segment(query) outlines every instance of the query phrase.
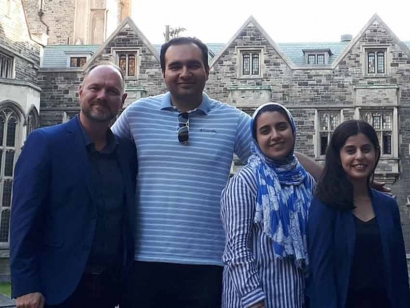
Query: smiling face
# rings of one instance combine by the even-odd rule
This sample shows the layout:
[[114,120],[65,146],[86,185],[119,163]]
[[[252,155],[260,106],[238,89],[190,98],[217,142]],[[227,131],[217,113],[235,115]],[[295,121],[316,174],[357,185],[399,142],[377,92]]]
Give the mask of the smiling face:
[[280,160],[285,158],[292,151],[294,144],[294,138],[292,128],[286,116],[278,111],[266,111],[258,116],[256,126],[256,138],[259,146],[264,155],[274,160]]
[[183,100],[198,99],[202,100],[202,93],[209,73],[203,61],[203,57],[201,49],[197,45],[193,44],[170,45],[165,54],[165,65],[163,73],[165,82],[173,98],[177,100]]
[[368,181],[369,176],[373,173],[376,165],[379,153],[375,148],[373,144],[365,134],[359,132],[359,134],[351,136],[347,139],[340,151],[340,158],[342,166],[345,172],[349,179],[353,182],[359,182]]

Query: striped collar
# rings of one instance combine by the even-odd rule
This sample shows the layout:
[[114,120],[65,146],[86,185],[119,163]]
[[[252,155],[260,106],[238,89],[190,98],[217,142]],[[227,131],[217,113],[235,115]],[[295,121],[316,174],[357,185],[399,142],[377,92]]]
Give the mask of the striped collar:
[[[202,102],[197,108],[190,112],[198,111],[202,112],[204,115],[208,114],[211,109],[211,100],[204,92],[203,94],[203,98]],[[160,106],[160,110],[178,110],[173,106],[171,102],[171,96],[170,92],[167,92],[162,98]]]

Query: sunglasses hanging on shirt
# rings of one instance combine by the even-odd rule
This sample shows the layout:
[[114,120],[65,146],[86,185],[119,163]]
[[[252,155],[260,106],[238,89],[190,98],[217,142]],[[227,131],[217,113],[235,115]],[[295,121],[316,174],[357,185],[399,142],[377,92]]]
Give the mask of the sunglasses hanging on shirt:
[[185,145],[189,144],[188,143],[189,135],[189,116],[188,112],[183,112],[178,115],[178,127],[179,125],[178,132],[178,138],[179,142]]

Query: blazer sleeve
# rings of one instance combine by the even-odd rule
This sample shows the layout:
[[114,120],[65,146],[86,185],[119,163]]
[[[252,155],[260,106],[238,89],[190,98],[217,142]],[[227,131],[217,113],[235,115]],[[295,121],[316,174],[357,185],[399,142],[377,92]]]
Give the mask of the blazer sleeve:
[[221,201],[222,219],[226,235],[226,244],[223,259],[226,266],[228,277],[226,278],[231,280],[241,301],[243,307],[249,307],[254,304],[265,299],[265,295],[260,284],[260,279],[257,268],[255,259],[251,250],[252,240],[252,228],[254,223],[255,207],[255,197],[242,178],[238,173],[231,180],[223,192]]
[[409,280],[408,271],[404,241],[402,229],[401,225],[400,214],[397,202],[393,199],[391,199],[392,204],[391,208],[393,216],[394,225],[396,232],[395,237],[395,241],[396,245],[392,248],[396,250],[390,253],[391,258],[395,258],[393,264],[396,264],[396,269],[393,269],[394,275],[396,281],[396,285],[392,286],[394,291],[397,292],[395,297],[397,301],[398,307],[402,308],[406,307],[410,307],[410,295]]
[[42,214],[48,194],[50,181],[49,170],[49,160],[50,152],[48,148],[46,138],[44,134],[40,129],[31,133],[29,137],[26,141],[14,170],[13,197],[11,213],[10,230],[10,262],[12,289],[12,297],[15,298],[30,293],[37,292],[41,292],[41,282],[39,276],[39,257],[42,248],[43,234],[42,228],[44,216]]
[[316,198],[314,198],[311,205],[309,212],[307,236],[308,241],[309,273],[307,294],[310,299],[310,308],[337,308],[337,300],[336,283],[334,273],[334,261],[333,254],[334,246],[333,239],[334,231],[335,213],[332,209],[325,205]]

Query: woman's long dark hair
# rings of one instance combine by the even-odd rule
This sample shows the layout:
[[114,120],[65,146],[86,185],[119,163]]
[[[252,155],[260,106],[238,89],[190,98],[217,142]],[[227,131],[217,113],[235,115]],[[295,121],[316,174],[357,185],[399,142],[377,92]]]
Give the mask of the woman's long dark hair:
[[362,133],[368,138],[373,145],[376,151],[376,162],[374,168],[369,176],[368,181],[373,180],[374,172],[380,157],[380,149],[378,137],[373,127],[363,120],[349,120],[341,124],[336,128],[326,151],[326,160],[323,174],[318,183],[316,189],[316,196],[325,204],[339,210],[350,210],[354,208],[353,197],[354,192],[352,183],[348,178],[342,166],[340,156],[340,152],[349,137]]

